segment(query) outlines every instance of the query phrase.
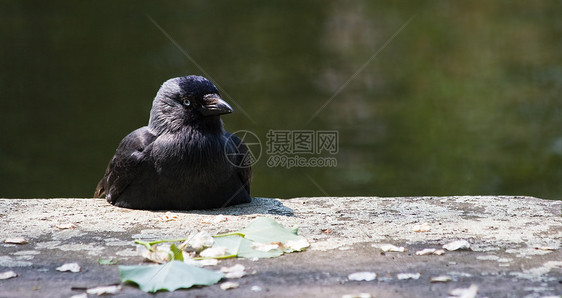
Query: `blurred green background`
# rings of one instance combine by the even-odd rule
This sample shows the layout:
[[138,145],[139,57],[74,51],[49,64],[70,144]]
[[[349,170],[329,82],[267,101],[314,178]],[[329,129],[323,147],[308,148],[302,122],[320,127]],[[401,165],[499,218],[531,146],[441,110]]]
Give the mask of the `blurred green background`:
[[[250,130],[262,140],[264,153],[254,168],[253,196],[285,198],[303,196],[351,196],[490,195],[494,194],[527,195],[562,200],[562,1],[504,1],[285,1],[88,1],[0,1],[0,114],[0,197],[20,198],[39,197],[90,197],[117,145],[126,134],[147,123],[153,97],[163,81],[171,77],[204,73],[185,56],[186,52],[224,91],[223,96],[237,111],[223,117],[227,131]],[[335,130],[339,132],[338,167],[296,168],[268,167],[265,142],[268,130]]]

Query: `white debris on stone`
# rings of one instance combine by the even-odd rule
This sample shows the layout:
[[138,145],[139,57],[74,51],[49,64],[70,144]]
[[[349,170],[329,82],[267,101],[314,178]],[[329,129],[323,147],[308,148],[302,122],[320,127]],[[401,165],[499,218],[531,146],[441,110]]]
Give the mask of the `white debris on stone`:
[[285,250],[286,252],[301,251],[310,246],[310,244],[306,238],[302,238],[298,240],[292,240],[288,241],[284,244]]
[[239,287],[239,283],[235,282],[231,282],[227,281],[229,282],[225,282],[219,285],[221,289],[226,291],[227,290],[234,289]]
[[444,250],[441,249],[427,248],[416,252],[416,255],[421,255],[419,256],[428,255],[440,255],[444,254]]
[[439,276],[431,277],[430,280],[431,283],[445,283],[450,281],[453,279],[449,276],[445,275],[441,275]]
[[190,258],[185,258],[184,256],[184,263],[190,264],[193,265],[200,267],[210,266],[214,266],[218,264],[218,259],[210,259],[194,260]]
[[108,294],[111,295],[116,294],[120,292],[122,288],[121,285],[112,285],[108,286],[103,286],[92,288],[87,289],[86,293],[88,294],[95,295],[99,296]]
[[418,224],[413,226],[412,229],[415,232],[427,232],[431,231],[431,227],[429,223],[425,222],[424,223]]
[[13,278],[19,276],[13,271],[8,271],[0,273],[0,280],[3,280]]
[[5,243],[10,244],[27,244],[28,242],[28,240],[23,237],[11,237],[13,238],[8,238],[4,240]]
[[380,244],[376,245],[372,245],[379,248],[384,252],[404,252],[407,250],[403,247],[399,247],[391,244]]
[[252,244],[252,248],[259,251],[268,252],[279,248],[279,243],[265,243],[253,242]]
[[81,269],[78,263],[66,263],[61,266],[56,268],[57,271],[66,272],[71,272],[76,273],[81,271]]
[[468,288],[457,288],[450,291],[449,290],[449,295],[452,295],[447,298],[472,298],[476,297],[478,290],[478,286],[473,284]]
[[369,298],[374,297],[369,293],[357,293],[355,294],[348,294],[342,295],[342,298]]
[[211,216],[203,219],[201,222],[207,224],[217,224],[222,222],[226,222],[228,219],[225,215],[219,214],[220,215]]
[[178,216],[178,215],[171,213],[173,212],[168,211],[157,219],[167,222],[168,221],[176,221],[180,219]]
[[225,273],[225,277],[228,278],[240,278],[246,275],[245,268],[242,264],[237,264],[231,267],[223,267],[219,270],[224,273]]
[[357,272],[348,275],[348,279],[354,281],[371,281],[376,279],[377,275],[376,273],[372,272]]
[[62,223],[64,224],[59,224],[55,226],[57,228],[62,230],[67,229],[72,229],[76,228],[76,225],[72,223]]
[[205,248],[210,247],[214,244],[214,239],[210,234],[209,232],[205,231],[202,231],[198,232],[192,236],[190,235],[184,244],[191,246],[191,247],[197,251],[200,251]]
[[457,240],[443,245],[443,248],[450,251],[461,250],[466,250],[470,249],[470,243],[466,240]]
[[252,286],[251,289],[251,291],[257,292],[262,291],[262,288],[258,286]]
[[400,280],[414,279],[415,280],[419,279],[421,275],[420,273],[400,273],[398,274],[397,275],[397,279]]
[[225,256],[227,255],[228,249],[227,247],[219,246],[217,247],[212,247],[204,249],[200,254],[201,257],[209,258],[213,258]]

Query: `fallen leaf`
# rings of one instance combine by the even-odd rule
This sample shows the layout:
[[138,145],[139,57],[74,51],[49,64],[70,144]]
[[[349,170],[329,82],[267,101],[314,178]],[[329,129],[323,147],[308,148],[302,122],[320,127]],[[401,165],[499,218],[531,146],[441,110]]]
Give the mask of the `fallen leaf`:
[[350,280],[357,281],[371,281],[376,279],[377,275],[376,273],[372,272],[358,272],[348,275],[348,279]]
[[440,282],[445,283],[450,281],[453,279],[449,276],[445,275],[443,275],[439,276],[431,277],[430,280],[431,283],[438,283]]
[[14,237],[12,238],[8,238],[4,240],[5,243],[12,244],[27,244],[28,242],[28,240],[22,237]]
[[305,237],[296,235],[296,229],[289,229],[285,228],[280,224],[273,219],[264,217],[260,217],[255,219],[245,228],[236,233],[243,234],[246,239],[261,243],[275,243],[280,242],[285,244],[286,242],[291,240],[295,241],[300,240]]
[[66,263],[61,266],[56,268],[57,271],[66,272],[71,272],[76,273],[81,271],[79,264],[75,263]]
[[263,251],[257,250],[253,248],[253,241],[247,239],[239,235],[230,235],[226,236],[215,236],[215,246],[221,247],[219,246],[227,247],[228,255],[235,257],[247,258],[251,259],[258,258],[268,258],[275,257],[279,256],[283,254],[283,250],[279,248],[267,251]]
[[88,294],[102,296],[100,295],[111,294],[116,294],[120,292],[122,288],[121,285],[111,285],[109,286],[103,286],[92,288],[87,289],[86,293]]
[[466,240],[457,240],[443,245],[443,248],[450,251],[461,250],[466,250],[470,249],[470,245],[468,241]]
[[220,287],[221,289],[226,291],[232,289],[237,288],[239,287],[239,283],[235,282],[225,282],[220,285]]
[[397,279],[402,280],[412,279],[416,280],[420,278],[421,274],[419,273],[399,273],[401,274],[397,274]]
[[173,291],[180,288],[189,288],[195,285],[211,285],[216,283],[225,276],[223,273],[209,270],[190,265],[180,261],[172,261],[162,265],[136,266],[119,266],[119,269],[122,282],[131,282],[137,284],[142,291],[153,293],[162,290]]
[[19,276],[13,271],[8,271],[0,273],[0,280],[3,280],[13,278]]

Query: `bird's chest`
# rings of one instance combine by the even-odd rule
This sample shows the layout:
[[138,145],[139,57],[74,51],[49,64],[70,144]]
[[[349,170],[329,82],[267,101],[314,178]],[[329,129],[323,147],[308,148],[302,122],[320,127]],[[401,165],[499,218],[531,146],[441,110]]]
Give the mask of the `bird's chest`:
[[161,136],[155,141],[152,153],[152,159],[154,160],[155,170],[162,176],[178,179],[186,178],[195,179],[200,176],[201,180],[210,175],[216,174],[221,172],[227,162],[224,152],[224,145],[220,136],[196,134],[190,135],[167,135]]

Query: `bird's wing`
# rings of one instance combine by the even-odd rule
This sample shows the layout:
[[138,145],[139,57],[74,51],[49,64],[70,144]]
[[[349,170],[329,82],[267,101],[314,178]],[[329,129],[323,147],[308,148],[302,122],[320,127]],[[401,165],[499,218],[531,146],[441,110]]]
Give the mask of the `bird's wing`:
[[231,161],[237,168],[237,174],[249,195],[250,193],[250,186],[252,178],[252,172],[251,165],[255,162],[255,157],[252,153],[240,138],[233,134],[226,132],[225,135],[230,146],[227,146],[227,154]]
[[117,198],[138,175],[141,170],[144,169],[143,164],[146,164],[152,147],[151,145],[157,137],[150,132],[146,126],[132,132],[123,139],[118,147],[114,156],[108,166],[104,176],[99,182],[93,197],[101,198],[105,195],[108,201],[114,202]]

